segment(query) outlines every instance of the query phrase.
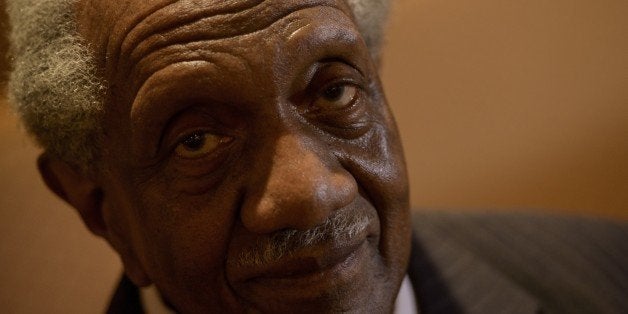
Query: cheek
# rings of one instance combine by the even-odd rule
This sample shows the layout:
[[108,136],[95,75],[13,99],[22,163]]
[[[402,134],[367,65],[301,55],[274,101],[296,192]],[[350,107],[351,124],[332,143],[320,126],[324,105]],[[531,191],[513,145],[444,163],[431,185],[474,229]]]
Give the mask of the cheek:
[[381,237],[379,247],[382,254],[390,266],[403,267],[409,247],[410,230],[409,196],[407,175],[402,150],[393,126],[388,125],[376,124],[373,130],[362,144],[346,148],[342,154],[343,164],[354,176],[377,211],[380,222],[380,228]]
[[373,128],[358,142],[353,145],[348,145],[342,150],[341,157],[348,168],[353,172],[356,179],[367,192],[369,197],[380,214],[380,218],[384,220],[399,213],[406,216],[409,208],[409,195],[407,171],[402,145],[394,118],[386,101],[379,81],[375,79],[370,87],[371,97],[370,117]]
[[408,183],[405,163],[401,146],[393,127],[376,123],[370,133],[359,143],[355,145],[347,145],[341,152],[340,158],[362,187],[367,192],[368,196],[378,210],[386,210],[394,208],[407,206],[408,200]]
[[[167,188],[154,187],[143,191],[142,196],[140,220],[145,229],[143,241],[144,247],[143,261],[152,280],[164,291],[184,291],[187,298],[218,291],[220,286],[224,285],[224,258],[228,247],[235,218],[237,199],[236,195],[218,191],[206,194],[169,196],[171,192]],[[181,296],[172,296],[177,300]]]

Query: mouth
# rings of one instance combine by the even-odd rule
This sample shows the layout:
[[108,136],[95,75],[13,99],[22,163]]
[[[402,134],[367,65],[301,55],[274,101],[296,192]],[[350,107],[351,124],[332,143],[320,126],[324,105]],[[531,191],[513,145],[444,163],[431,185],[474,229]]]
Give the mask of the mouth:
[[346,289],[356,284],[368,266],[369,250],[369,238],[366,233],[356,237],[349,243],[339,243],[335,242],[321,243],[289,254],[274,262],[256,267],[247,271],[246,279],[238,285],[251,297],[261,297],[267,300],[274,299],[274,296],[278,296],[287,303],[292,299],[299,300],[308,299],[312,300],[325,298],[327,294]]
[[365,242],[363,240],[352,245],[340,246],[331,245],[326,247],[309,249],[308,251],[319,251],[322,253],[314,254],[305,253],[303,254],[292,254],[278,263],[269,266],[264,269],[260,275],[252,278],[253,281],[274,280],[289,280],[291,281],[303,279],[309,280],[327,273],[334,273],[350,266],[355,258],[358,252]]
[[260,300],[269,304],[279,303],[284,305],[297,304],[305,308],[307,304],[320,309],[324,306],[328,306],[337,302],[339,296],[350,296],[355,294],[355,289],[359,287],[364,288],[363,276],[366,272],[368,265],[367,261],[368,241],[364,240],[356,245],[324,250],[327,254],[298,256],[290,257],[267,268],[265,272],[253,277],[243,284],[250,300]]
[[[380,273],[381,263],[379,252],[379,221],[374,209],[369,206],[362,206],[350,212],[342,219],[333,219],[332,227],[320,230],[325,236],[314,241],[310,244],[295,244],[288,241],[287,251],[282,251],[278,254],[272,249],[274,245],[255,244],[251,249],[237,252],[254,252],[249,258],[242,259],[237,255],[229,265],[227,274],[232,288],[236,295],[250,303],[275,312],[279,309],[292,309],[292,305],[302,310],[307,303],[314,309],[322,309],[360,299],[375,274]],[[237,240],[243,243],[255,243],[255,238],[243,238]],[[295,234],[295,240],[307,239]],[[279,248],[285,243],[280,239],[277,243]],[[355,217],[368,217],[365,222]],[[345,217],[350,217],[348,221],[344,221]],[[255,251],[258,247],[263,250]]]

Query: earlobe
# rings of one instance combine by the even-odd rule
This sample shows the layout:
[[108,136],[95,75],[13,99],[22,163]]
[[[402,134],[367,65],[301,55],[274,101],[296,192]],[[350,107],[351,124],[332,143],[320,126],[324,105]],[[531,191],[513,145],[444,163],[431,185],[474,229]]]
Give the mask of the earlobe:
[[102,192],[92,179],[75,169],[67,163],[45,152],[38,157],[38,167],[41,175],[48,188],[78,211],[82,219],[92,233],[105,238],[107,228],[102,217]]

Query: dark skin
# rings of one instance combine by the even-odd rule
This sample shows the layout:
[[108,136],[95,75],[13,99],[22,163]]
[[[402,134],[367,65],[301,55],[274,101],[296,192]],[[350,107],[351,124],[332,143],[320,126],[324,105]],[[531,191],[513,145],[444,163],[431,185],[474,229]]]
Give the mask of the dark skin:
[[[46,183],[77,209],[92,232],[105,238],[120,255],[128,276],[139,286],[155,284],[162,295],[179,313],[235,312],[333,312],[390,313],[408,262],[410,233],[406,173],[400,141],[377,75],[377,65],[373,63],[348,7],[343,1],[131,1],[87,0],[77,4],[80,31],[94,49],[100,70],[109,83],[101,164],[94,175],[82,175],[63,162],[44,153],[39,164]],[[293,251],[289,256],[263,265],[240,265],[238,257],[254,248],[258,242],[286,229],[308,230],[341,213],[373,217],[367,228],[347,243],[327,241]]]

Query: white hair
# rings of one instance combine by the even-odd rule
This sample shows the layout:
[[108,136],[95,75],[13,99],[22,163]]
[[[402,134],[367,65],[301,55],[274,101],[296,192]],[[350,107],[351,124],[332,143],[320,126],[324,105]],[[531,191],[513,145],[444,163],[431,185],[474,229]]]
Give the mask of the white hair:
[[9,80],[9,98],[19,115],[25,127],[48,152],[84,170],[95,160],[96,156],[100,132],[100,119],[103,111],[104,85],[96,73],[96,68],[91,52],[83,39],[77,35],[73,7],[75,0],[12,0],[7,2],[7,10],[12,28],[10,37],[13,68]]
[[[79,0],[7,0],[7,11],[11,27],[10,39],[13,68],[9,80],[9,98],[27,130],[46,151],[77,167],[83,171],[89,170],[97,160],[102,132],[102,121],[106,83],[98,74],[98,70],[89,46],[77,32],[74,5]],[[379,58],[384,23],[388,13],[389,0],[346,0],[353,10],[356,21],[374,59]]]

